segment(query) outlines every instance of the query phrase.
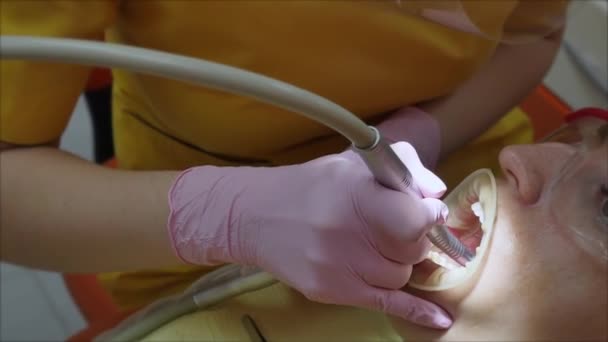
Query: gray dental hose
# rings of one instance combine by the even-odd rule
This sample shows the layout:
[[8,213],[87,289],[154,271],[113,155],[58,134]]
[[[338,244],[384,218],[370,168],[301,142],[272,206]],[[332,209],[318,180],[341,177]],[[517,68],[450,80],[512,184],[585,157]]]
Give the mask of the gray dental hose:
[[154,304],[143,312],[140,317],[129,318],[120,324],[115,331],[109,331],[96,338],[94,342],[111,341],[117,341],[122,342],[139,340],[165,324],[170,322],[177,318],[195,311],[207,308],[244,293],[262,289],[277,282],[271,275],[258,269],[243,270],[242,266],[231,264],[218,269],[204,276],[198,282],[205,286],[195,286],[179,296]]
[[[305,116],[331,128],[350,140],[354,149],[361,157],[379,183],[393,190],[404,191],[413,185],[412,175],[386,141],[381,136],[377,129],[368,125],[344,108],[320,96],[286,83],[259,74],[228,66],[199,59],[148,49],[117,44],[71,39],[45,38],[22,36],[0,36],[0,58],[5,59],[41,60],[92,66],[125,69],[135,72],[168,78],[254,98],[259,100]],[[462,265],[471,260],[475,256],[443,225],[434,225],[427,235],[430,241],[443,252]],[[184,311],[189,305],[183,304]],[[273,279],[261,277],[255,279]]]

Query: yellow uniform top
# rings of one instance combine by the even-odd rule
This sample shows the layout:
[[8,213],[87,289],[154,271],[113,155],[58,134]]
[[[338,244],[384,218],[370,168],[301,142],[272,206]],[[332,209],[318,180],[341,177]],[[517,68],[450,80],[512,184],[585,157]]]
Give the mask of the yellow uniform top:
[[[397,1],[214,1],[170,0],[56,1],[0,0],[0,34],[91,38],[104,37],[109,41],[163,50],[235,66],[264,74],[309,90],[340,104],[365,120],[373,123],[391,110],[448,94],[493,55],[497,43],[469,34],[455,31],[408,14],[400,8]],[[327,128],[301,116],[243,97],[149,76],[114,69],[113,110],[115,149],[118,166],[130,169],[179,169],[195,165],[277,165],[300,162],[345,148],[348,142]],[[44,143],[60,138],[88,75],[88,68],[53,63],[1,61],[1,80],[0,141],[20,144]],[[139,305],[159,296],[179,290],[208,269],[187,267],[182,269],[113,275],[106,283],[121,305]]]

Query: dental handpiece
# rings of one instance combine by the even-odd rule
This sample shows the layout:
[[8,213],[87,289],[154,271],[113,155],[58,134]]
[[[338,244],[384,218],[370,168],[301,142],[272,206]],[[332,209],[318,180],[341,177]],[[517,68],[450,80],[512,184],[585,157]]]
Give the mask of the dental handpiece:
[[[390,146],[381,136],[380,132],[374,127],[370,127],[374,132],[376,138],[374,144],[368,148],[362,149],[358,148],[354,148],[362,158],[377,181],[384,186],[397,191],[404,191],[414,186],[413,176],[407,167],[396,154]],[[432,226],[427,235],[431,243],[456,262],[463,266],[474,258],[474,253],[469,250],[461,241],[450,232],[445,224],[437,224]]]

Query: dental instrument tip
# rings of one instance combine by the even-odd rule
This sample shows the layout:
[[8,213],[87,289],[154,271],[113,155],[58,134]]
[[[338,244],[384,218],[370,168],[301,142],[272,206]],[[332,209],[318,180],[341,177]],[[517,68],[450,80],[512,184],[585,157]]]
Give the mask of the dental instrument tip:
[[434,245],[453,260],[463,267],[475,257],[475,254],[457,238],[451,233],[445,225],[434,225],[427,234],[427,236],[433,245]]

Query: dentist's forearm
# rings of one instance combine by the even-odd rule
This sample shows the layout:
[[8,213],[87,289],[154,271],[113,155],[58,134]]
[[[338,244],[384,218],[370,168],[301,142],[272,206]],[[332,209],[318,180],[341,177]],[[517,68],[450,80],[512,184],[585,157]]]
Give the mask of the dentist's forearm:
[[536,87],[540,84],[551,66],[558,51],[563,33],[559,32],[535,44],[502,46],[498,47],[494,57],[471,78],[450,95],[418,106],[422,109],[433,115],[439,122],[442,129],[442,158],[474,139],[492,126],[503,116],[520,103]]
[[98,166],[56,149],[48,147],[10,149],[0,153],[0,190],[1,260],[31,267],[66,272],[97,272],[130,270],[177,265],[180,261],[173,254],[166,229],[168,213],[167,192],[177,172],[141,172],[114,170]]

